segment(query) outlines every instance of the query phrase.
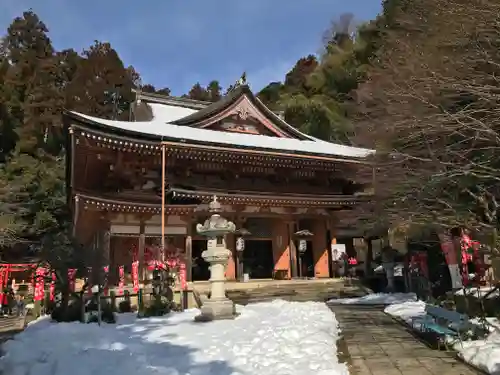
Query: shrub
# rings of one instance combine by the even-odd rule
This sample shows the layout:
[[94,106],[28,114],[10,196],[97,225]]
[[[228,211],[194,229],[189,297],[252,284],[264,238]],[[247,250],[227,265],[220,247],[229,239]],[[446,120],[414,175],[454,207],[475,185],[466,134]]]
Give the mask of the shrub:
[[118,308],[119,313],[128,313],[132,311],[132,309],[130,300],[125,300],[121,302],[120,301]]

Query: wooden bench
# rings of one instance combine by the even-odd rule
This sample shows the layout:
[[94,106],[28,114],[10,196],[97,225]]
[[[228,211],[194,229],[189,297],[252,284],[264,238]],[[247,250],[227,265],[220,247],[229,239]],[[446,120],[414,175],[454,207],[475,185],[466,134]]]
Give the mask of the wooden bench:
[[[448,351],[448,344],[447,337],[451,337],[458,340],[463,347],[463,338],[469,331],[474,330],[474,326],[466,315],[437,306],[429,304],[426,304],[425,309],[426,315],[419,321],[420,325],[420,331],[424,333],[432,333],[438,336],[438,349],[442,348],[440,347],[442,342]],[[412,321],[412,326],[414,325]]]

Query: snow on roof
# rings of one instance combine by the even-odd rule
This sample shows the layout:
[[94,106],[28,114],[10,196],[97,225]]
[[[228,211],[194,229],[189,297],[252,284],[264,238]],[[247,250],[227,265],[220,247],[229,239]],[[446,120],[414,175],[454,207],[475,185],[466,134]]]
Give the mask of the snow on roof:
[[71,112],[77,117],[111,128],[142,134],[146,134],[160,137],[165,140],[194,141],[210,143],[222,145],[247,147],[280,151],[290,151],[294,152],[324,155],[357,158],[363,158],[375,152],[373,150],[354,147],[331,143],[323,141],[315,141],[273,137],[269,136],[248,134],[234,133],[169,124],[159,121],[125,122],[98,118],[86,115],[76,112]]
[[174,121],[192,114],[198,111],[192,109],[183,107],[164,104],[154,103],[146,103],[151,108],[154,120],[162,122],[167,123]]

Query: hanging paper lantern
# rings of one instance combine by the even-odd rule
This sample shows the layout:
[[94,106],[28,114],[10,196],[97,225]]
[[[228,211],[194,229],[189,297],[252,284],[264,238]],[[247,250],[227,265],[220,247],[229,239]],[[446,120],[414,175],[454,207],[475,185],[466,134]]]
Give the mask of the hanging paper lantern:
[[240,252],[244,251],[245,247],[245,241],[243,237],[238,237],[236,241],[236,249],[239,253]]
[[299,242],[299,252],[302,254],[306,252],[307,248],[307,241],[303,239],[302,238]]

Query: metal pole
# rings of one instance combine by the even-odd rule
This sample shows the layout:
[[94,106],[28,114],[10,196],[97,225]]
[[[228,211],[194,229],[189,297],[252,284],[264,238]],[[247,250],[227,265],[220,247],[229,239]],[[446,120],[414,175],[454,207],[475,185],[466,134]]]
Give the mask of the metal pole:
[[102,321],[101,312],[101,287],[99,284],[99,288],[97,294],[97,298],[98,316],[98,325],[100,326]]
[[161,242],[162,254],[163,254],[165,247],[165,176],[166,158],[166,154],[165,145],[162,145],[162,170],[161,177],[162,175],[162,180],[161,213]]

